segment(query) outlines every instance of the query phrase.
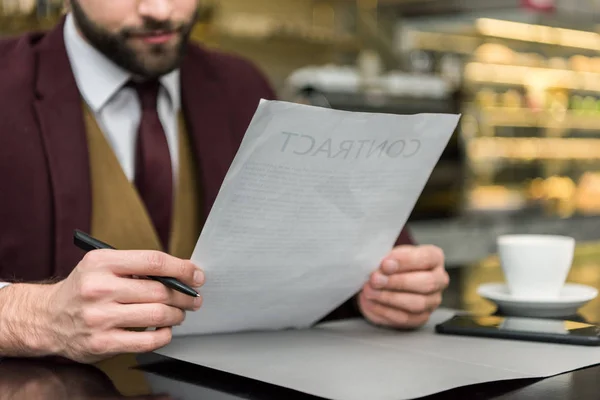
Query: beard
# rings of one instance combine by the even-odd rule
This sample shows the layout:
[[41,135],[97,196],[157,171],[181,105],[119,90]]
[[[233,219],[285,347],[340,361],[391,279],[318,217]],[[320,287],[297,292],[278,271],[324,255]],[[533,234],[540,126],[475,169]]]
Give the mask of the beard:
[[[155,79],[178,68],[185,53],[190,35],[197,18],[196,13],[188,22],[177,24],[171,21],[162,21],[146,18],[142,27],[124,28],[116,33],[111,33],[91,20],[81,7],[77,0],[71,0],[71,9],[75,22],[81,33],[89,43],[113,62],[122,68],[141,78],[148,79]],[[174,33],[176,38],[168,43],[152,44],[136,48],[130,39],[158,31]]]

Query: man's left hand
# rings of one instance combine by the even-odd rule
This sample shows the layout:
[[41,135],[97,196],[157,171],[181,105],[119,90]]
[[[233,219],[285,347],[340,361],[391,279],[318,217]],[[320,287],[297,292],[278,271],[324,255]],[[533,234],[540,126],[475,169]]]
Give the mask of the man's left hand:
[[445,269],[443,252],[440,248],[433,246],[399,246],[394,249],[383,260],[377,271],[372,274],[369,281],[365,285],[359,296],[359,308],[366,319],[375,324],[400,329],[412,329],[420,327],[427,322],[432,312],[440,306],[442,298],[442,293],[449,283],[449,277]]

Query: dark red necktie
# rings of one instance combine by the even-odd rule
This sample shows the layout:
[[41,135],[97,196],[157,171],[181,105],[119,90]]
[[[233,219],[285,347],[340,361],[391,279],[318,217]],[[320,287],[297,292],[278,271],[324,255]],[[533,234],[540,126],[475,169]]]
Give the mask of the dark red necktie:
[[159,87],[159,81],[149,81],[140,83],[132,83],[131,86],[136,89],[140,100],[142,113],[137,137],[135,169],[135,184],[153,223],[165,251],[168,250],[171,222],[173,189],[172,182],[172,166],[167,139],[157,111],[157,102]]

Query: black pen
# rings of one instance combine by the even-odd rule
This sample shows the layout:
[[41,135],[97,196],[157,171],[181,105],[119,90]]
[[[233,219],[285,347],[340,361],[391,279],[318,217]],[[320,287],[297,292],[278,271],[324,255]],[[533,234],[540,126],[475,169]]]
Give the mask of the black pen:
[[[115,249],[115,248],[99,240],[94,238],[79,230],[74,230],[74,244],[85,252],[100,249]],[[148,276],[148,278],[155,280],[174,290],[193,297],[199,297],[199,294],[194,289],[172,277],[152,276]]]

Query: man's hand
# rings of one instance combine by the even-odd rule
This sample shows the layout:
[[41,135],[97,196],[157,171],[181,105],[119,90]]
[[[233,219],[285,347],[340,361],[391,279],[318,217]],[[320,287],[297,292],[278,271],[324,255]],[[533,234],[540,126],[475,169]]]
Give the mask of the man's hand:
[[382,262],[379,268],[365,285],[359,296],[359,307],[366,319],[375,324],[402,329],[413,329],[424,325],[428,320],[431,314],[441,303],[443,290],[449,285],[449,278],[444,266],[444,256],[442,250],[434,246],[399,246],[392,251]]
[[[25,355],[58,355],[78,362],[89,363],[123,353],[140,353],[152,351],[168,344],[171,340],[171,327],[181,324],[185,317],[185,310],[198,310],[201,305],[201,297],[194,298],[175,291],[154,280],[132,278],[136,276],[171,276],[193,287],[200,287],[204,282],[204,274],[190,262],[156,251],[132,251],[96,250],[87,254],[66,279],[54,285],[12,285],[2,290],[10,289],[14,294],[13,307],[3,308],[5,321],[15,320],[12,336],[33,336],[22,338],[20,345]],[[133,331],[134,328],[156,328],[156,330]]]

